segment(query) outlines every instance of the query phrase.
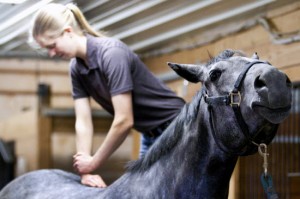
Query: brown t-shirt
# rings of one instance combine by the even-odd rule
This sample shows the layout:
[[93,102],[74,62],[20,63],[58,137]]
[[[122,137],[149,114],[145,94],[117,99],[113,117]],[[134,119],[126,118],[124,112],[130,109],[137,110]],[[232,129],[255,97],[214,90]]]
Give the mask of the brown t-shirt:
[[150,130],[171,119],[175,119],[185,102],[167,87],[150,72],[136,54],[131,51],[126,45],[119,40],[107,37],[94,37],[87,34],[87,66],[81,59],[77,58],[72,59],[70,63],[70,67],[72,83],[72,94],[74,99],[87,97],[91,97],[113,116],[114,111],[111,99],[112,96],[124,93],[130,91],[132,92],[132,97],[134,120],[134,128],[140,132],[144,132]]

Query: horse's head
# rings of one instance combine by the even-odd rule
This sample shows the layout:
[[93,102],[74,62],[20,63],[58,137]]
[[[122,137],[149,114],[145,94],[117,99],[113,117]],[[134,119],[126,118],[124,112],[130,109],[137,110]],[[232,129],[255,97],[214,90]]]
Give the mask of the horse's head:
[[[225,50],[216,57],[212,59],[205,65],[201,65],[179,64],[169,63],[172,69],[178,74],[189,81],[194,82],[202,82],[202,86],[203,98],[207,105],[208,111],[204,110],[209,117],[209,122],[217,143],[222,149],[237,153],[248,154],[256,151],[257,149],[253,143],[262,143],[269,144],[275,135],[279,123],[283,121],[288,115],[291,108],[291,83],[287,76],[267,62],[260,61],[255,53],[252,58],[243,57],[240,52],[229,50]],[[240,56],[233,56],[237,54]]]

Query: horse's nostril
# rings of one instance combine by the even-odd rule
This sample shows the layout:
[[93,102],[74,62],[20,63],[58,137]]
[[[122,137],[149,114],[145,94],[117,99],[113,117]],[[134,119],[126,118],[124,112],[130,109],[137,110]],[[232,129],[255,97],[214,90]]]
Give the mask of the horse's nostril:
[[260,79],[260,76],[256,77],[254,84],[255,88],[258,88],[256,89],[261,88],[266,86],[266,85],[264,81]]

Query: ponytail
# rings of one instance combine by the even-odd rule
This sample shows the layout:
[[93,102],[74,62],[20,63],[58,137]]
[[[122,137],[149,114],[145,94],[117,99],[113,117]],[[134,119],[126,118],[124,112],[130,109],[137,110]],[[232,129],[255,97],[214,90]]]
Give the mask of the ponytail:
[[75,5],[72,3],[70,3],[65,6],[74,14],[74,15],[82,31],[92,35],[96,37],[100,37],[105,35],[104,34],[100,32],[95,31],[87,21],[80,9]]

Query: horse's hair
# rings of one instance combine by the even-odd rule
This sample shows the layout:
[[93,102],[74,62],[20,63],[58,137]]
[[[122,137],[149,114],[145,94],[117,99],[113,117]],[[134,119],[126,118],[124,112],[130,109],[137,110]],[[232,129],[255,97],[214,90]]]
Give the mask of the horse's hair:
[[241,51],[227,49],[227,50],[222,51],[220,54],[215,57],[211,57],[209,61],[206,64],[206,66],[208,66],[212,64],[216,63],[223,60],[226,60],[231,57],[235,55],[237,55],[245,57],[245,54]]
[[145,155],[145,156],[135,161],[130,161],[127,165],[127,170],[133,173],[136,172],[141,172],[146,170],[157,161],[162,157],[173,149],[181,138],[184,131],[184,127],[190,125],[187,123],[190,123],[197,118],[197,114],[199,110],[200,100],[201,102],[202,93],[198,92],[194,97],[191,103],[188,103],[184,106],[179,114],[170,125],[164,132],[160,137],[159,143],[165,143],[163,144],[155,144],[159,142],[158,141],[153,145]]

